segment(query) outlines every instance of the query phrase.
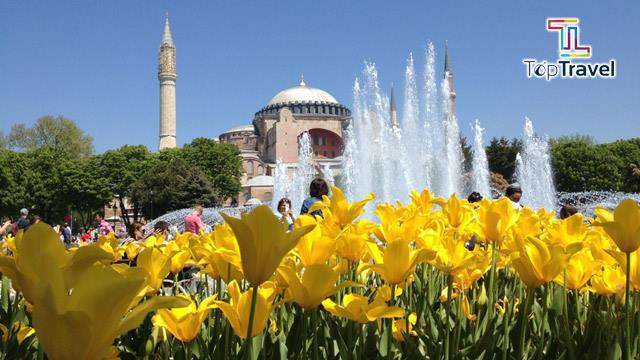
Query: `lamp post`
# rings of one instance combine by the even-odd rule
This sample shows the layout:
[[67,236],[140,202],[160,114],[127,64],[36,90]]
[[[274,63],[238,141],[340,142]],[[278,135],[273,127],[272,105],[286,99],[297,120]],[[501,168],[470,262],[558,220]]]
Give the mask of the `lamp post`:
[[153,207],[154,191],[152,190],[151,189],[149,193],[150,195],[150,209],[149,213],[150,215],[150,219],[148,220],[152,220],[153,218]]

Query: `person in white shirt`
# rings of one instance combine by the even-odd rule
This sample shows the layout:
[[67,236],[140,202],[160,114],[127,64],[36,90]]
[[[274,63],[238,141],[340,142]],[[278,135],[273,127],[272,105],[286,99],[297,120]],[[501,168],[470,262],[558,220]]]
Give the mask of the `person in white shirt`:
[[521,187],[519,183],[516,182],[509,185],[506,190],[505,195],[507,197],[511,200],[514,209],[520,210],[524,207],[519,203],[522,196],[522,191]]
[[279,212],[281,216],[281,220],[284,224],[285,221],[288,225],[289,230],[292,230],[295,219],[291,210],[291,201],[287,198],[283,198],[279,200],[278,205],[278,212]]

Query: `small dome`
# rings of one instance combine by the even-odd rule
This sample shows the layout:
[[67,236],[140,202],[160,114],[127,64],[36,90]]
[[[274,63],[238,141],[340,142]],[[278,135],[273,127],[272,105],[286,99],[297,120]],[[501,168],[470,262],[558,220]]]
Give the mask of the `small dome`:
[[244,204],[247,206],[257,206],[262,205],[262,201],[259,199],[255,198],[251,198]]
[[300,84],[282,91],[277,94],[268,102],[267,106],[284,103],[303,102],[322,102],[335,104],[339,104],[335,97],[323,90],[316,88],[307,86],[302,79]]
[[231,133],[236,132],[244,132],[249,131],[253,132],[254,130],[254,126],[252,125],[241,125],[243,126],[238,126],[230,129],[224,132],[223,134]]
[[260,175],[255,177],[254,177],[247,181],[244,185],[246,187],[259,187],[274,186],[274,177],[266,175]]

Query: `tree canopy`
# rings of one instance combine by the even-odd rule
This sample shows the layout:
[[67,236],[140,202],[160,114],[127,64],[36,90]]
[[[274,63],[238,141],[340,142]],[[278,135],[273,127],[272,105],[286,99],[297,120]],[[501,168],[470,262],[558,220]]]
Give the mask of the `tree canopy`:
[[240,177],[242,174],[242,162],[239,156],[239,150],[235,145],[227,144],[221,144],[211,139],[205,138],[196,138],[190,143],[185,145],[181,150],[180,155],[189,165],[199,167],[208,178],[214,188],[218,190],[220,196],[223,200],[237,196],[241,189]]
[[51,116],[41,116],[31,128],[22,123],[15,124],[6,138],[6,142],[9,148],[18,151],[31,151],[42,148],[48,148],[65,153],[68,157],[79,158],[87,157],[93,154],[93,138],[87,135],[78,127],[74,121],[60,116],[55,117]]
[[191,207],[198,205],[209,207],[219,204],[219,196],[203,171],[198,167],[190,166],[182,158],[174,158],[166,162],[158,162],[144,173],[132,186],[131,198],[133,202],[138,204],[146,218],[156,217],[173,210]]
[[579,191],[620,191],[622,184],[622,176],[619,171],[620,165],[620,161],[613,152],[601,146],[592,145],[581,140],[564,141],[551,148],[552,158],[552,165],[554,170],[556,187],[560,191],[574,192]]
[[522,150],[522,144],[521,140],[517,139],[508,140],[506,137],[496,138],[492,138],[488,147],[486,147],[486,152],[489,169],[492,172],[502,175],[507,181],[511,180],[515,172],[516,164],[516,155]]

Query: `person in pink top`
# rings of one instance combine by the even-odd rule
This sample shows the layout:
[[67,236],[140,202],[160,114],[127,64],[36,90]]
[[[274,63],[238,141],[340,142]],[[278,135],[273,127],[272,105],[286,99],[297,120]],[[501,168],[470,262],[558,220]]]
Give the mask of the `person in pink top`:
[[108,223],[104,218],[104,214],[100,212],[96,213],[95,218],[98,224],[98,234],[101,235],[106,235],[111,232],[113,231],[111,224]]
[[204,231],[205,227],[203,223],[201,218],[203,211],[203,206],[196,206],[194,212],[188,215],[185,219],[185,232],[189,232],[195,234],[200,234],[200,231]]

